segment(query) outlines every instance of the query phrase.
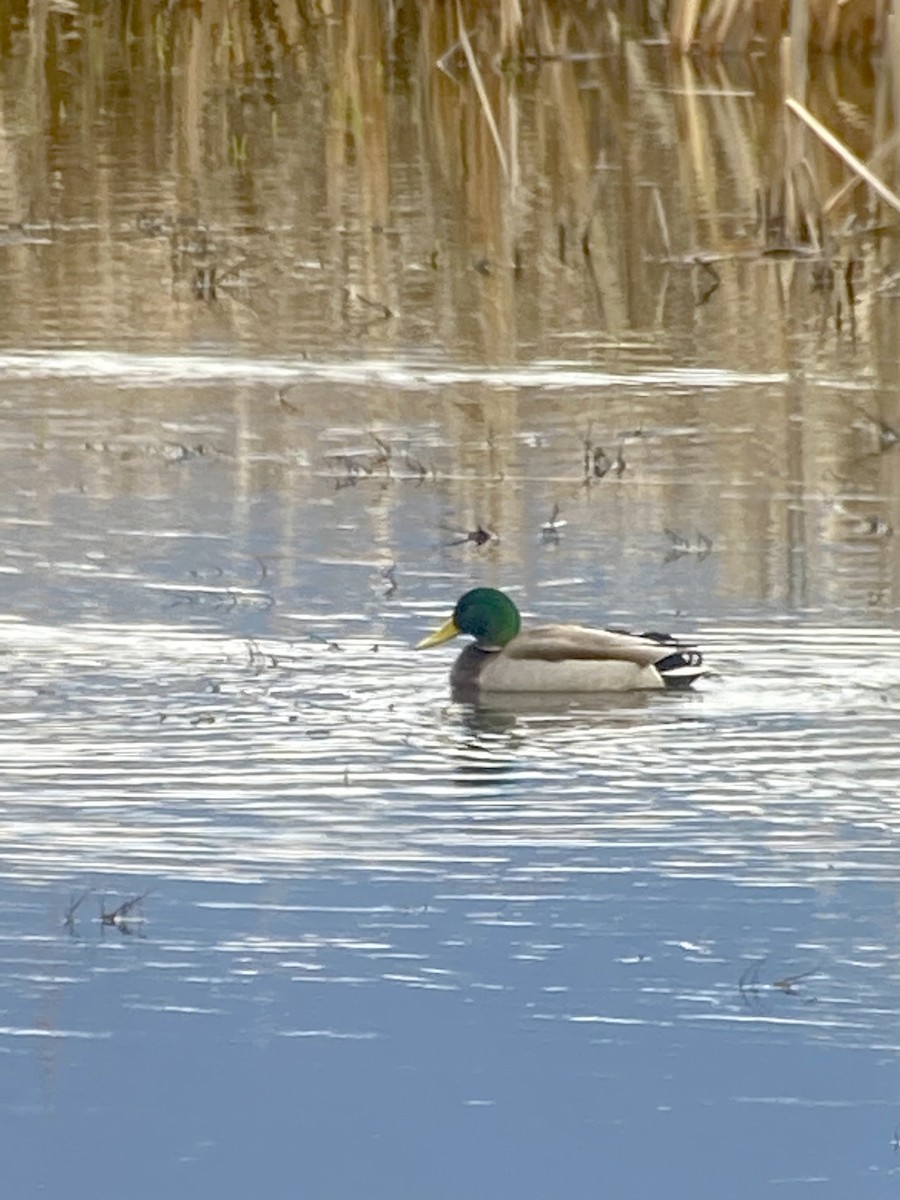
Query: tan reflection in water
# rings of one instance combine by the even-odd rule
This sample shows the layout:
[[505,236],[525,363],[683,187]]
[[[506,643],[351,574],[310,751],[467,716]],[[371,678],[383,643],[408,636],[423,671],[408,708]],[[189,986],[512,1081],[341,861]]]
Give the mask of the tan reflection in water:
[[[537,560],[540,526],[558,505],[568,523],[565,544],[589,556],[596,534],[660,549],[712,543],[717,585],[726,595],[768,597],[799,608],[827,579],[852,607],[896,603],[897,449],[878,441],[878,429],[898,427],[894,305],[878,239],[836,242],[827,261],[763,258],[756,204],[775,172],[782,99],[775,60],[671,61],[638,40],[617,39],[602,18],[550,4],[530,9],[542,58],[503,68],[488,53],[494,32],[463,6],[482,85],[466,63],[452,6],[430,3],[403,9],[395,26],[382,6],[347,1],[315,12],[285,2],[251,9],[224,3],[64,11],[46,4],[12,5],[0,77],[0,327],[6,348],[69,347],[276,357],[297,366],[298,387],[282,397],[255,386],[222,395],[133,396],[86,398],[82,433],[65,434],[39,410],[31,428],[35,457],[47,468],[32,505],[47,520],[61,478],[93,495],[178,495],[181,451],[226,474],[237,530],[259,491],[281,492],[285,546],[296,546],[301,503],[333,504],[349,460],[378,437],[392,447],[392,467],[351,482],[381,557],[392,557],[406,497],[402,463],[460,528],[497,530],[501,539],[471,569],[502,573]],[[826,64],[807,100],[861,156],[885,82],[850,64]],[[315,370],[335,359],[399,363],[405,379],[334,389]],[[583,479],[581,442],[592,423],[597,444],[629,464],[621,478]],[[603,377],[582,387],[546,388],[556,365],[576,362]],[[818,147],[809,147],[811,170],[825,191],[844,181],[843,168]],[[478,382],[442,384],[428,375],[441,362],[480,368]],[[867,209],[859,188],[833,213],[836,222]],[[545,370],[533,387],[505,375],[514,366]],[[719,383],[705,388],[692,369],[718,368]],[[853,260],[853,307],[842,282]]]
[[[424,3],[392,28],[380,6],[346,1],[329,17],[281,3],[253,19],[245,6],[213,2],[197,7],[146,4],[71,15],[47,5],[22,6],[23,23],[6,42],[0,113],[9,170],[0,197],[0,218],[13,223],[5,256],[4,275],[16,302],[3,312],[7,337],[125,339],[183,347],[200,338],[314,352],[352,342],[370,349],[435,343],[500,362],[559,351],[577,333],[577,345],[610,354],[629,335],[652,336],[666,353],[685,340],[746,363],[777,356],[781,339],[770,265],[758,263],[757,200],[771,185],[782,100],[774,60],[672,64],[639,41],[614,42],[602,14],[575,22],[563,6],[532,6],[544,60],[504,71],[490,60],[487,32],[470,13],[481,89],[460,54],[451,6]],[[866,80],[828,66],[827,84],[860,119],[842,126],[829,91],[808,99],[858,154],[868,154],[858,131],[878,102]],[[844,181],[841,164],[812,143],[807,158],[824,192]],[[792,299],[832,321],[827,294]],[[862,197],[858,188],[833,217],[839,223]],[[868,315],[861,276],[858,319]],[[699,253],[715,268],[691,265]]]

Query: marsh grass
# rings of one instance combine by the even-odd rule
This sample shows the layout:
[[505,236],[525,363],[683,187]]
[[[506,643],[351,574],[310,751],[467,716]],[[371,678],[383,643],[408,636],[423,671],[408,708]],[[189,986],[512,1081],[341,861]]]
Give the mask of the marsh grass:
[[[818,259],[840,279],[854,256],[846,242],[894,221],[900,100],[890,64],[871,75],[813,51],[820,45],[866,53],[883,44],[887,27],[863,18],[866,4],[751,5],[743,0],[673,0],[663,29],[645,3],[590,5],[532,0],[367,3],[360,0],[244,4],[213,0],[194,6],[135,0],[127,6],[84,0],[77,13],[12,0],[0,37],[18,107],[6,113],[9,170],[0,219],[27,226],[32,217],[63,237],[74,213],[104,213],[112,201],[101,163],[137,154],[141,171],[164,182],[124,257],[116,221],[100,221],[100,259],[120,263],[96,283],[111,325],[128,305],[123,288],[169,311],[154,318],[181,329],[199,301],[243,336],[262,336],[297,305],[298,262],[318,261],[315,301],[344,335],[390,343],[407,331],[411,313],[449,338],[473,318],[490,360],[509,360],[519,337],[519,297],[525,287],[544,312],[573,311],[614,343],[628,326],[656,322],[674,288],[691,291],[695,304],[732,304],[722,264],[759,254]],[[419,218],[414,229],[397,227],[397,168],[417,141]],[[253,241],[214,224],[224,200],[247,211],[247,223],[286,233]],[[44,153],[19,153],[21,127],[49,133]],[[303,129],[290,126],[297,96],[302,96]],[[27,298],[32,289],[12,279],[9,291]],[[665,34],[678,55],[654,43]],[[157,280],[170,270],[168,292]]]

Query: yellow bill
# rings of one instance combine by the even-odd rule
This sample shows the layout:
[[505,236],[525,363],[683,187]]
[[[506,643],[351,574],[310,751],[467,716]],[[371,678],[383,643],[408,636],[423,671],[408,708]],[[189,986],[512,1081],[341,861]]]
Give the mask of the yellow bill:
[[415,648],[417,650],[431,647],[440,644],[449,640],[460,634],[461,630],[457,626],[451,617],[445,624],[427,636],[418,643]]

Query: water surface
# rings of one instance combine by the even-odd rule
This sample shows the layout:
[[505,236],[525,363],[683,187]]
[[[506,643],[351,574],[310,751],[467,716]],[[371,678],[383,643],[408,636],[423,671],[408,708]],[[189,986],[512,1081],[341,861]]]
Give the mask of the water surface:
[[[206,6],[122,30],[88,10],[19,17],[5,45],[0,335],[0,758],[0,1143],[10,1196],[412,1197],[676,1196],[890,1196],[896,1187],[900,654],[900,445],[893,301],[881,281],[881,242],[861,243],[856,307],[840,307],[815,262],[764,257],[752,237],[751,136],[773,110],[764,67],[700,93],[639,42],[605,64],[561,61],[489,85],[520,155],[519,191],[504,187],[469,84],[430,70],[441,24],[381,55],[377,20],[314,25],[268,60],[239,19],[224,42]],[[462,706],[448,696],[451,649],[411,650],[474,581],[508,588],[526,616],[667,629],[701,644],[712,672],[694,691]],[[708,296],[689,248],[733,245]],[[658,185],[678,254],[665,254],[643,200]],[[627,96],[633,110],[612,126],[604,108]],[[590,211],[593,254],[572,253]],[[867,94],[847,69],[846,95]],[[698,165],[717,164],[716,191]],[[594,189],[598,161],[613,184]]]

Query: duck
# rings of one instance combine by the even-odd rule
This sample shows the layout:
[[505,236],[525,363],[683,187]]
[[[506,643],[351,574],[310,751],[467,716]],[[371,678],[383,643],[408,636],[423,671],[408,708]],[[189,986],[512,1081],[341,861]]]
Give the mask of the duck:
[[704,673],[702,655],[698,649],[667,634],[586,627],[575,624],[542,624],[523,630],[520,611],[508,594],[491,587],[476,587],[466,592],[457,602],[450,619],[415,645],[417,650],[437,646],[465,633],[476,639],[462,650],[452,666],[450,682],[454,694],[462,696],[485,693],[587,693],[688,687]]

